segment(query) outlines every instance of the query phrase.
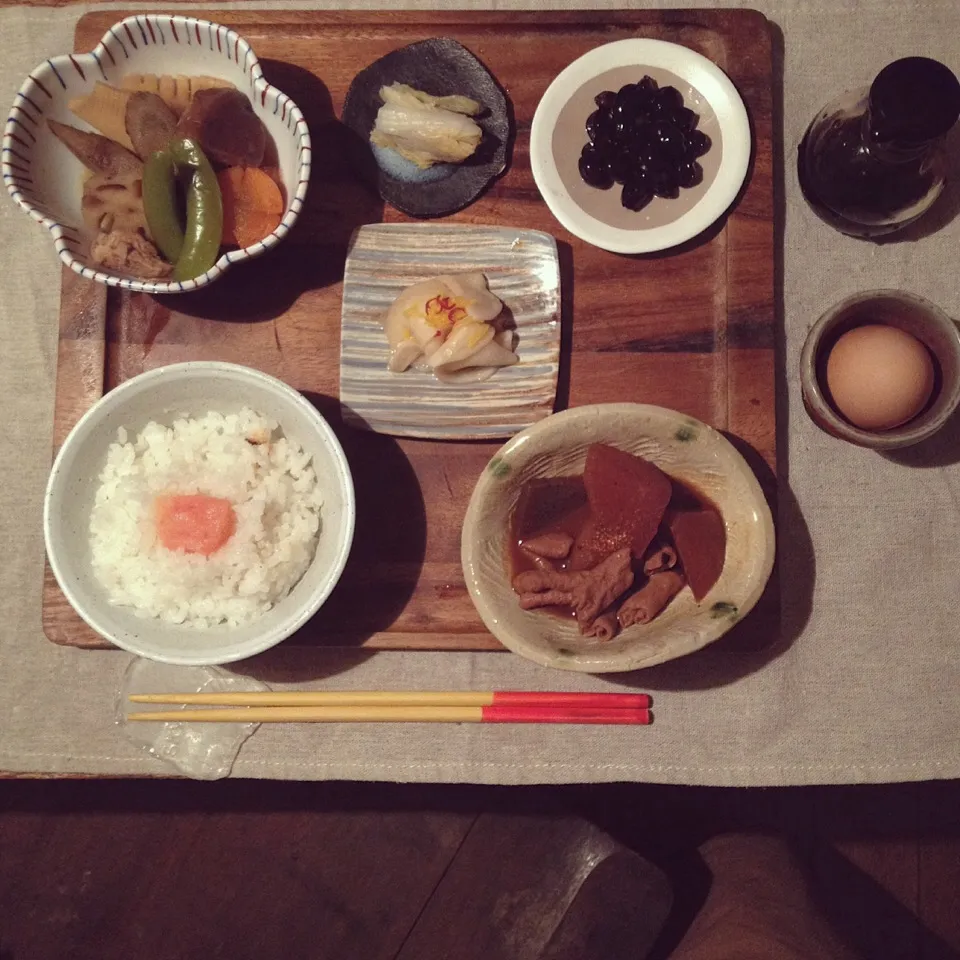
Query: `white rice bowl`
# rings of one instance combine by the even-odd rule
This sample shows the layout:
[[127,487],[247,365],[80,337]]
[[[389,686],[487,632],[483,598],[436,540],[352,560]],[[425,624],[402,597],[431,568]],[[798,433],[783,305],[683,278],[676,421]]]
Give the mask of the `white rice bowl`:
[[[245,407],[233,414],[212,413],[175,419],[169,428],[151,420],[132,441],[121,426],[117,441],[109,446],[90,517],[90,544],[93,571],[112,603],[132,607],[137,615],[203,629],[220,624],[237,626],[255,621],[285,596],[304,574],[314,557],[319,536],[322,495],[309,453],[283,436],[278,423]],[[225,545],[209,556],[167,549],[158,539],[155,520],[155,501],[159,495],[198,493],[229,500],[235,511],[236,529]]]
[[[228,664],[260,654],[299,632],[324,605],[342,575],[352,548],[357,507],[350,466],[332,427],[310,399],[283,381],[250,367],[219,361],[197,360],[157,367],[126,380],[108,391],[82,415],[61,444],[48,479],[43,512],[44,538],[50,569],[62,595],[89,630],[65,610],[59,594],[48,586],[45,596],[44,632],[52,642],[74,646],[96,646],[98,637],[133,654],[166,663],[184,665]],[[225,622],[203,629],[136,613],[134,606],[114,603],[92,567],[91,518],[109,451],[123,427],[131,443],[151,421],[170,428],[177,419],[205,417],[212,410],[226,416],[239,413],[245,406],[280,424],[281,434],[308,454],[322,494],[321,525],[314,556],[299,581],[256,620],[233,626]],[[307,627],[311,638],[324,636],[324,627]]]

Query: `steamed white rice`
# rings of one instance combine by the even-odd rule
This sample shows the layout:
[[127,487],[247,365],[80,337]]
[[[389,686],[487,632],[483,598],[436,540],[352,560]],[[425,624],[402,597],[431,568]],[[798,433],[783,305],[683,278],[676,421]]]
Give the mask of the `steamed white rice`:
[[[121,427],[117,442],[110,445],[89,523],[93,571],[114,604],[132,607],[138,615],[203,628],[218,624],[241,625],[257,619],[288,593],[306,571],[315,554],[320,528],[321,492],[309,455],[297,444],[283,437],[276,422],[247,409],[225,416],[212,411],[201,417],[177,419],[170,428],[151,421],[132,442]],[[166,549],[158,540],[154,519],[154,501],[159,494],[200,494],[230,499],[236,514],[236,531],[225,545],[209,557]]]

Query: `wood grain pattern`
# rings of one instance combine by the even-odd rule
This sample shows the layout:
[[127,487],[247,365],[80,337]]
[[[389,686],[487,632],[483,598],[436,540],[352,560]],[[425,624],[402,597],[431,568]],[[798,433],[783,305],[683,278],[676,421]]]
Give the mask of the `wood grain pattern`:
[[[626,913],[633,938],[633,953],[609,951],[606,956],[646,957],[669,912],[672,895],[665,877],[636,855],[619,852],[617,842],[582,818],[565,816],[539,816],[533,832],[529,816],[479,817],[397,955],[397,960],[417,960],[428,957],[483,957],[489,960],[558,960],[571,955],[572,943],[588,933],[581,915],[590,913],[594,894],[592,878],[606,888],[605,923],[595,923],[611,932]],[[636,894],[632,903],[616,902],[610,891],[616,888]],[[612,874],[606,885],[603,876]]]
[[[850,941],[858,956],[891,960],[955,960],[960,953],[960,918],[956,909],[960,782],[854,787],[752,790],[635,784],[508,788],[435,784],[123,781],[7,782],[0,789],[0,949],[3,960],[110,960],[142,956],[242,960],[278,957],[365,960],[438,960],[491,960],[519,942],[511,957],[525,957],[524,938],[550,939],[536,960],[640,960],[659,904],[652,863],[660,866],[673,887],[674,907],[650,957],[665,958],[701,907],[710,880],[694,850],[705,838],[733,830],[782,834],[811,867],[812,889],[821,909],[849,932],[851,913],[864,921]],[[858,844],[857,868],[841,856],[848,868],[830,883],[824,851],[849,851],[851,840]],[[887,893],[898,870],[918,891],[908,899]],[[737,921],[719,927],[729,953]],[[491,953],[491,927],[501,936]],[[423,936],[433,928],[439,941]]]
[[[356,71],[396,47],[432,36],[451,35],[475,53],[502,83],[514,105],[516,134],[509,171],[471,206],[450,219],[456,222],[506,224],[547,231],[559,240],[563,293],[563,332],[558,407],[613,400],[655,403],[685,411],[727,432],[756,469],[771,501],[776,495],[774,244],[770,43],[766,19],[753,11],[726,11],[428,12],[220,12],[217,19],[238,29],[253,44],[268,80],[293,97],[304,111],[316,146],[311,188],[298,226],[276,253],[251,262],[209,289],[178,297],[158,298],[121,291],[64,289],[61,343],[55,435],[59,443],[81,411],[112,386],[147,369],[187,359],[219,359],[254,365],[305,392],[337,429],[354,472],[359,510],[354,550],[341,582],[321,612],[289,642],[370,647],[468,650],[500,648],[483,628],[464,587],[459,564],[459,529],[473,483],[499,444],[399,440],[351,430],[340,421],[338,386],[341,281],[347,240],[362,223],[405,221],[357,181],[344,149],[348,132],[335,120]],[[539,197],[528,163],[529,128],[536,105],[551,79],[572,60],[603,42],[642,35],[683,43],[713,59],[727,71],[745,98],[755,134],[754,159],[743,194],[729,217],[692,242],[660,255],[623,257],[587,246],[559,227]],[[44,592],[44,628],[51,641],[82,647],[102,644],[73,613],[48,572]],[[778,587],[774,578],[761,605],[721,642],[725,649],[759,648],[775,640],[779,622]],[[122,12],[89,13],[78,22],[76,50],[89,50]]]
[[[389,960],[396,955],[413,921],[428,901],[476,817],[471,811],[425,811],[377,806],[331,812],[325,800],[286,790],[284,798],[251,803],[248,791],[234,792],[228,813],[210,793],[183,794],[184,784],[155,782],[116,788],[101,808],[84,810],[85,830],[71,829],[69,816],[48,814],[52,807],[42,800],[28,813],[0,812],[0,848],[5,868],[0,875],[0,952],[6,957],[54,957],[68,941],[74,958],[121,958],[142,952],[159,957],[322,957],[326,960]],[[29,870],[59,880],[44,896],[21,882]],[[239,850],[248,861],[245,868],[235,861]]]

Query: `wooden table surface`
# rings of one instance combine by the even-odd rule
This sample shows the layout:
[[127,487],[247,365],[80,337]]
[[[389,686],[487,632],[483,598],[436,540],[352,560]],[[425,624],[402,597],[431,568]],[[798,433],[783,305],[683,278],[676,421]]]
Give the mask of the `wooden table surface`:
[[639,786],[504,789],[383,784],[196,783],[119,781],[42,783],[0,784],[0,955],[6,960],[111,960],[122,957],[291,958],[410,960],[639,960],[659,908],[655,885],[644,887],[641,856],[663,868],[675,889],[675,906],[650,960],[664,960],[703,900],[705,878],[694,848],[719,830],[764,830],[786,836],[812,875],[815,896],[834,925],[862,957],[904,960],[956,960],[960,950],[960,917],[955,907],[960,861],[960,783],[756,791]]

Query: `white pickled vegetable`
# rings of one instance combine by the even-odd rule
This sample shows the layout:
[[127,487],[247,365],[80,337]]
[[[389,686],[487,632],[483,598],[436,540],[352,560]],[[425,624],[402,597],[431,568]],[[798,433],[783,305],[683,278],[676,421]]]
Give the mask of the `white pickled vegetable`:
[[442,365],[442,370],[438,369],[441,365],[431,362],[438,373],[455,373],[470,367],[489,367],[494,368],[512,365],[519,361],[517,354],[507,347],[502,346],[495,338],[462,360],[450,361]]
[[495,330],[489,324],[469,321],[457,323],[441,347],[430,356],[429,363],[434,369],[449,364],[464,365],[470,363],[473,357],[493,340]]
[[476,101],[463,95],[433,96],[405,84],[395,83],[388,86],[382,87],[380,91],[381,99],[386,103],[397,106],[418,106],[442,109],[469,116],[474,116],[481,112],[482,106]]
[[478,272],[447,275],[440,278],[446,285],[450,295],[462,302],[470,318],[478,322],[488,323],[496,319],[503,311],[503,303],[489,290],[485,274]]
[[406,370],[423,355],[422,347],[415,340],[411,338],[402,341],[392,348],[387,368],[392,372],[402,372]]
[[434,372],[438,379],[445,382],[478,382],[488,379],[501,367],[513,365],[518,362],[519,358],[509,345],[512,340],[511,331],[500,331],[494,338],[465,361],[453,362],[434,368]]
[[480,112],[481,104],[460,95],[435,97],[403,84],[396,83],[381,88],[380,95],[384,102],[377,115],[370,139],[375,145],[392,149],[424,170],[437,163],[461,163],[474,153],[482,137],[482,128],[470,117]]
[[512,349],[513,331],[497,329],[492,323],[502,312],[503,304],[488,288],[485,276],[481,272],[440,276],[411,285],[394,301],[383,321],[391,352],[387,368],[393,372],[402,372],[419,360],[425,361],[439,379],[447,381],[478,380],[489,376],[498,368],[516,363],[519,359]]

